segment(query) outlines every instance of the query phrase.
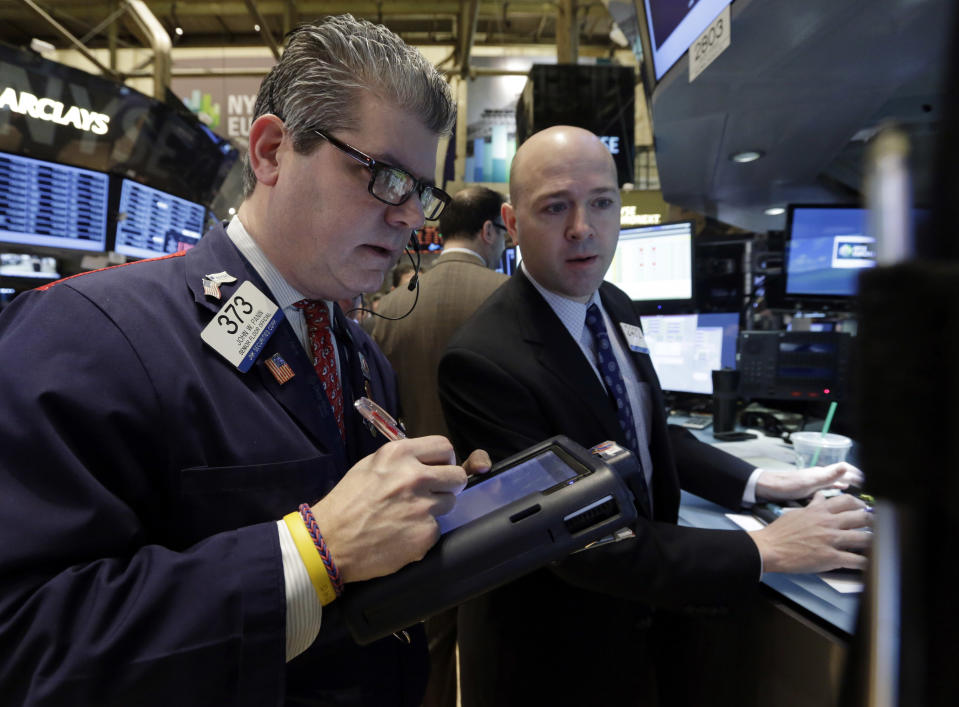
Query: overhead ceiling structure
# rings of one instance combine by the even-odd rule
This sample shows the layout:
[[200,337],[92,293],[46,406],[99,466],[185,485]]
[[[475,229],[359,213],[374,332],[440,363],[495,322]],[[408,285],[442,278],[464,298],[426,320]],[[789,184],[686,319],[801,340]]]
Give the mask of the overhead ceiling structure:
[[[956,4],[955,0],[736,0],[732,4],[731,46],[690,83],[687,55],[682,58],[654,89],[651,102],[658,168],[665,200],[754,232],[783,229],[784,215],[767,215],[764,210],[793,203],[856,203],[862,192],[864,144],[884,121],[894,121],[910,135],[915,201],[924,206],[930,198],[947,66],[948,47]],[[759,153],[760,158],[743,164],[731,158],[745,150]]]
[[[556,44],[557,6],[564,3],[529,0],[380,0],[323,1],[319,0],[241,0],[217,2],[143,0],[145,4],[163,25],[178,47],[260,46],[280,43],[284,34],[299,24],[327,15],[347,13],[386,25],[413,45],[457,45],[464,33],[472,31],[474,45]],[[107,47],[109,34],[107,20],[124,9],[120,0],[34,0],[36,4],[90,48]],[[37,16],[23,0],[0,0],[0,40],[17,45],[28,45],[33,38],[43,39],[59,48],[68,47],[63,37]],[[613,46],[609,36],[613,24],[602,2],[579,0],[575,11],[580,45],[604,48]],[[129,24],[121,22],[117,38],[121,46],[143,46]],[[476,4],[475,24],[463,26],[463,7]]]

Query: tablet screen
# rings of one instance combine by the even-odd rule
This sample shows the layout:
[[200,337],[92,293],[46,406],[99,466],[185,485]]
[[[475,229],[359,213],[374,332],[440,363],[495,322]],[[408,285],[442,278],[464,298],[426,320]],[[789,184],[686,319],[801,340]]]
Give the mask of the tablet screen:
[[436,518],[442,534],[492,512],[503,506],[536,492],[544,490],[577,476],[579,471],[571,467],[552,451],[547,451],[505,470],[480,483],[467,488],[458,495],[453,511]]

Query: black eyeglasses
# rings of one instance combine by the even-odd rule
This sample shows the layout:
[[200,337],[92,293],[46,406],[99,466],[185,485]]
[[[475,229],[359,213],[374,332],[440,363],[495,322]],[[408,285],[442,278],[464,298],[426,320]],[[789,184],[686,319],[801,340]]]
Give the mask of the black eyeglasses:
[[505,232],[509,232],[506,226],[502,224],[496,222],[492,220],[490,220],[491,225],[492,225],[496,228],[500,229]]
[[431,220],[437,219],[451,200],[450,195],[438,188],[423,182],[404,170],[376,160],[368,155],[320,130],[314,129],[313,132],[320,136],[353,159],[363,164],[370,170],[371,178],[368,187],[369,193],[379,200],[390,205],[400,205],[406,202],[413,193],[417,193],[426,219]]

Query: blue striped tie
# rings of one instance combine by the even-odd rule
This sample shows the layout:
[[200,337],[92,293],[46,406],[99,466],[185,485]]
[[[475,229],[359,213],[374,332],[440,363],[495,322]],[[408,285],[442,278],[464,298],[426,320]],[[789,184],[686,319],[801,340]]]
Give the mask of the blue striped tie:
[[648,491],[638,452],[635,421],[620,368],[616,360],[602,314],[594,302],[587,308],[586,323],[595,340],[599,371],[609,395],[616,408],[617,419],[623,432],[626,445],[632,452],[640,467],[640,479],[645,498],[638,502],[641,509],[649,516]]

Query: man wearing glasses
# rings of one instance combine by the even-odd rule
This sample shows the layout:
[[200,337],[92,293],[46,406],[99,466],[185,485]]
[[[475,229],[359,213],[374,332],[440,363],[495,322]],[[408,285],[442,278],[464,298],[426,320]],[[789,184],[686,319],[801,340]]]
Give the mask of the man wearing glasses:
[[[349,638],[335,599],[355,581],[386,575],[423,556],[439,536],[434,516],[449,511],[467,478],[445,438],[431,437],[382,444],[353,411],[352,401],[363,394],[396,413],[394,374],[374,345],[332,302],[377,289],[414,229],[440,214],[450,198],[431,183],[438,137],[451,129],[455,109],[444,81],[424,58],[383,27],[341,16],[299,29],[261,87],[250,135],[244,200],[233,222],[213,229],[189,252],[77,277],[21,296],[0,316],[0,382],[6,411],[0,420],[0,531],[9,541],[0,548],[0,687],[4,704],[168,705],[417,705],[426,679],[426,651],[421,629],[358,648]],[[489,462],[478,453],[465,466],[478,470]]]
[[373,337],[398,373],[398,387],[401,410],[407,430],[412,435],[438,434],[446,436],[447,430],[437,391],[436,373],[440,359],[450,337],[493,291],[507,279],[505,275],[495,272],[504,253],[506,232],[499,212],[505,199],[503,194],[485,187],[473,186],[458,192],[441,216],[439,228],[443,241],[443,251],[430,270],[418,278],[419,288],[399,287],[381,299],[378,312],[385,318],[377,318],[373,328]]

